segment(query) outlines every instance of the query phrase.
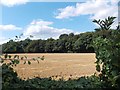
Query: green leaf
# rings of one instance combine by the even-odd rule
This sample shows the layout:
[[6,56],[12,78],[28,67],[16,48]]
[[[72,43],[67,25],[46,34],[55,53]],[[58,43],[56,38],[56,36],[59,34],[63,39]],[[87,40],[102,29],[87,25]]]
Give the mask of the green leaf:
[[114,85],[118,84],[119,86],[120,82],[120,75],[118,75],[114,77],[112,81],[113,85]]
[[29,60],[28,62],[29,66],[31,63]]
[[18,59],[20,58],[18,57],[20,56],[16,55],[14,56],[14,60],[15,58]]
[[39,63],[39,60],[36,61]]
[[42,55],[41,60],[44,60],[44,56],[43,57]]
[[35,61],[37,59],[33,58],[31,59]]
[[6,60],[8,56],[8,54],[5,54],[4,57]]
[[14,64],[15,64],[15,60],[12,60],[11,63]]
[[93,20],[94,23],[97,23],[97,20]]
[[21,57],[21,60],[25,59],[23,58],[25,57]]
[[16,64],[19,64],[20,61],[18,60],[14,60]]
[[119,73],[113,70],[112,72],[111,72],[113,76],[115,76]]
[[3,63],[4,63],[4,60],[1,60],[0,62]]
[[25,57],[26,60],[27,58],[27,56],[23,56]]
[[14,36],[17,38],[18,38],[18,36]]
[[31,36],[30,34],[30,38],[33,38],[32,34]]
[[11,57],[13,56],[9,55],[9,59],[11,59]]
[[26,61],[24,61],[24,64],[26,64]]
[[100,65],[97,64],[96,67],[96,69],[99,73],[101,69],[100,70]]

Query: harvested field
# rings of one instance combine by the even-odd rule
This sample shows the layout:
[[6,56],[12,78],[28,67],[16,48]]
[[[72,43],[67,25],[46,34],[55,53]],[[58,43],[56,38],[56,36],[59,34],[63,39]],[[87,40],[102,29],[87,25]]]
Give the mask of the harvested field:
[[57,53],[43,53],[37,54],[33,53],[35,54],[17,54],[21,56],[22,56],[26,55],[29,59],[32,58],[40,57],[44,55],[45,59],[46,60],[40,61],[39,65],[36,61],[31,60],[32,64],[31,65],[25,64],[24,66],[23,61],[22,59],[20,63],[18,66],[14,67],[15,71],[17,71],[18,75],[23,79],[31,78],[35,77],[39,77],[43,78],[48,77],[54,77],[52,78],[57,79],[63,77],[64,79],[73,78],[77,78],[81,76],[91,75],[95,73],[96,72],[95,68],[95,64],[94,63],[96,59],[95,58],[95,54],[93,53],[59,53],[61,54]]

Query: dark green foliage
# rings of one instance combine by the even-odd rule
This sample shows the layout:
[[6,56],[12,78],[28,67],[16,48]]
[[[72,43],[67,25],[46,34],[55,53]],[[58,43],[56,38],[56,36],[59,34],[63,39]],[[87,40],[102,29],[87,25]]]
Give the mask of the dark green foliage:
[[51,39],[47,39],[45,45],[44,51],[49,53],[52,52],[53,52],[54,44],[54,39],[50,38]]
[[60,35],[59,39],[55,39],[57,40],[50,38],[46,40],[40,40],[42,39],[37,40],[34,40],[26,39],[22,41],[18,41],[20,40],[16,37],[20,37],[19,36],[15,37],[17,38],[17,41],[10,40],[10,41],[2,45],[3,47],[3,52],[6,53],[68,53],[66,52],[71,53],[76,52],[74,53],[81,52],[94,52],[93,46],[92,48],[90,45],[95,34],[93,33],[95,32],[88,32],[84,33],[80,33],[82,34],[75,35],[72,33],[68,34],[64,34]]
[[[14,54],[13,58],[10,58],[13,56],[6,54],[5,55],[1,56],[3,55],[0,56],[1,63],[0,61],[1,66],[0,66],[2,69],[2,88],[3,90],[13,88],[17,88],[15,89],[22,88],[23,87],[25,83],[24,84],[25,81],[20,79],[17,74],[13,69],[13,67],[14,67],[20,63],[19,59],[20,60],[19,56],[20,57],[21,56],[15,55]],[[39,60],[44,60],[44,56],[37,58],[33,61],[37,61],[39,64]],[[26,63],[27,62],[30,66],[31,62],[27,60],[26,60],[24,62],[25,65]],[[4,62],[4,60],[10,60],[8,63]],[[24,55],[25,59],[26,59],[27,59],[26,55],[25,57]]]
[[68,34],[63,34],[59,36],[59,39],[67,39],[68,38]]
[[40,59],[43,60],[45,59],[43,55]]
[[80,36],[74,44],[74,46],[73,47],[75,52],[82,52],[86,53],[90,52],[94,52],[94,51],[93,47],[91,47],[91,41],[92,43],[94,33],[92,32],[88,32],[84,33],[81,33]]
[[[97,66],[96,64],[96,69],[99,73],[100,71],[100,75],[99,75],[101,80],[104,84],[107,87],[111,87],[120,88],[120,83],[119,85],[120,81],[120,30],[116,30],[118,29],[111,31],[111,35],[106,37],[99,37],[94,40],[94,42],[93,42],[96,55],[97,60],[96,62]],[[104,22],[104,23],[100,25],[100,30],[103,30],[110,31],[110,28],[107,28],[107,26],[111,27],[111,26],[114,21],[112,21],[116,18],[114,17],[107,17],[109,18],[101,21]],[[100,19],[99,22],[95,22],[99,24],[100,23]]]
[[29,66],[31,63],[29,60],[28,62]]
[[19,53],[17,52],[23,53],[24,51],[24,49],[22,48],[20,43],[12,41],[10,41],[6,44],[3,44],[3,48],[4,52],[13,53],[14,52]]
[[3,64],[2,67],[3,72],[2,73],[3,77],[2,78],[3,84],[2,82],[3,90],[6,89],[50,89],[48,90],[55,89],[66,89],[64,90],[69,89],[81,89],[79,88],[83,89],[81,88],[85,89],[104,88],[102,85],[102,83],[100,81],[99,77],[95,76],[95,75],[88,77],[82,77],[78,79],[72,80],[71,79],[66,81],[63,79],[59,79],[58,81],[54,80],[52,80],[50,76],[50,78],[42,78],[36,77],[32,79],[22,80],[18,77],[16,72],[14,72],[12,68],[5,64]]
[[[17,76],[17,74],[14,70],[13,72],[13,68],[12,68],[6,64],[3,64],[2,67],[2,87],[3,89],[13,87],[15,88],[16,87],[20,84],[18,83],[22,80]],[[15,85],[16,86],[14,86],[14,85]]]
[[94,30],[98,31],[105,31],[103,30],[107,31],[105,30],[110,30],[111,26],[114,22],[114,19],[117,17],[108,17],[108,18],[104,20],[99,20],[101,19],[97,20],[93,20],[93,22],[98,24],[98,25],[101,27]]
[[90,76],[92,77],[82,77],[78,79],[74,80],[73,78],[73,80],[69,80],[65,81],[66,80],[61,79],[57,81],[53,80],[50,78],[38,78],[38,77],[31,79],[27,80],[24,82],[24,86],[21,88],[25,87],[23,88],[34,88],[34,89],[38,88],[38,89],[42,88],[51,90],[52,89],[57,89],[55,88],[60,89],[78,89],[76,88],[81,89],[79,88],[83,89],[81,88],[86,89],[90,89],[99,88],[103,88],[102,85],[102,83],[101,83],[99,78],[95,76]]

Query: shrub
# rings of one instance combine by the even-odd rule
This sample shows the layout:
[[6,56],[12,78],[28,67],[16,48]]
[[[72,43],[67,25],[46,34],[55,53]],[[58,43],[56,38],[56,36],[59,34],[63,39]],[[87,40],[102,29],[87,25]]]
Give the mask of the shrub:
[[[103,83],[105,83],[103,84],[107,87],[113,87],[120,88],[120,32],[119,28],[117,29],[112,31],[111,36],[107,37],[100,37],[96,38],[93,42],[94,48],[96,55],[97,60],[96,63],[96,70],[101,73],[99,74],[101,81]],[[108,17],[110,18],[100,21],[99,19],[99,22],[103,23],[99,26],[103,27],[98,30],[109,30],[111,29],[107,27],[111,27],[111,26],[114,21],[112,21],[116,18],[112,17]],[[98,23],[98,21],[95,22]],[[106,27],[108,28],[105,28]]]

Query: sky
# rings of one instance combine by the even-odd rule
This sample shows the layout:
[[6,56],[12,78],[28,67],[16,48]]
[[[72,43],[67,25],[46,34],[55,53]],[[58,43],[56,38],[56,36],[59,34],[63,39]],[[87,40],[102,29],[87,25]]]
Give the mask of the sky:
[[[44,39],[51,38],[51,37],[55,39],[59,38],[59,35],[64,34],[74,33],[77,34],[90,31],[94,31],[95,28],[98,27],[97,25],[92,22],[95,19],[104,19],[108,17],[109,16],[113,16],[118,17],[118,1],[120,0],[73,0],[66,0],[69,2],[64,2],[64,0],[58,1],[60,0],[46,0],[46,2],[42,0],[0,0],[0,13],[1,11],[0,18],[0,44],[4,43],[10,40],[10,39],[14,39],[15,36],[20,36],[18,35],[23,34],[22,40],[30,36],[31,35],[33,35],[33,39]],[[116,27],[118,22],[118,18],[116,18],[114,25],[111,27],[114,28]]]

